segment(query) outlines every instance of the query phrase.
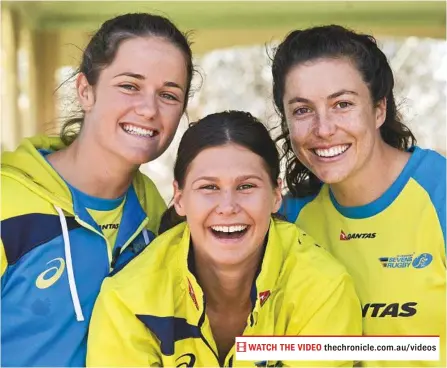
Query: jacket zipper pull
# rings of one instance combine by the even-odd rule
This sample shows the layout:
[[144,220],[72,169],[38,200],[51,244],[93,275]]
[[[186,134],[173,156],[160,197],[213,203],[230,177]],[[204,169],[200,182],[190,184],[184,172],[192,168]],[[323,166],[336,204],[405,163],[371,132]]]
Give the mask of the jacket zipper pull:
[[120,254],[121,248],[122,247],[118,247],[114,249],[112,259],[111,266],[112,270],[114,268],[118,258]]

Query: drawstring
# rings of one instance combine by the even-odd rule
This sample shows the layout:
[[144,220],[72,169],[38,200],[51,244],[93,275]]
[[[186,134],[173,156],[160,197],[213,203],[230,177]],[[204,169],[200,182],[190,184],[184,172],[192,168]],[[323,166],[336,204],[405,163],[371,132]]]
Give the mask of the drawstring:
[[62,211],[58,206],[54,206],[59,215],[60,223],[62,228],[63,242],[64,240],[65,259],[67,268],[67,272],[69,284],[73,305],[75,312],[77,321],[84,321],[84,318],[77,291],[74,275],[72,262],[70,242],[68,232],[67,224],[66,219]]
[[150,240],[149,237],[147,229],[143,229],[142,231],[145,244],[146,245],[148,245]]

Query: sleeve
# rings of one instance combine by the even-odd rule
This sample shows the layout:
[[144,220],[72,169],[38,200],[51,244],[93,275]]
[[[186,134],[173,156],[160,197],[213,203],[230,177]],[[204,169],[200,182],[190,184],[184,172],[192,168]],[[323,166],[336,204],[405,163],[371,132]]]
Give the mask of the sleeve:
[[[299,315],[292,316],[290,335],[325,336],[362,335],[362,320],[361,305],[355,291],[351,277],[346,272],[329,284],[322,294],[325,295],[316,302],[314,310],[310,311],[309,317],[302,327],[299,331],[293,331],[293,325],[299,325],[298,320],[303,317]],[[353,367],[354,361],[289,361],[284,362],[285,366],[305,366],[310,367],[314,366],[335,367]],[[292,323],[295,319],[296,323]]]
[[282,205],[278,212],[285,217],[288,222],[295,223],[297,222],[299,214],[308,203],[315,199],[316,195],[313,195],[301,198],[295,198],[289,193],[283,197]]
[[0,259],[1,265],[1,270],[0,277],[3,277],[4,274],[8,265],[8,264],[5,251],[4,246],[1,240],[0,241],[0,255],[1,261]]
[[90,324],[87,346],[87,366],[118,367],[156,366],[160,367],[162,364],[161,355],[157,353],[158,349],[158,341],[122,300],[117,292],[111,286],[114,279],[105,279],[100,293],[95,304]]

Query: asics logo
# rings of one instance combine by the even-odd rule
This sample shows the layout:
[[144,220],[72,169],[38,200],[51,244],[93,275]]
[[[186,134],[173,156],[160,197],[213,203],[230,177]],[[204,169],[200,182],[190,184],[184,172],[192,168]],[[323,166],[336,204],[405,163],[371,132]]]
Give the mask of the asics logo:
[[[57,264],[49,268],[40,274],[37,278],[35,283],[37,288],[41,289],[45,289],[51,286],[60,278],[63,273],[65,269],[65,263],[64,259],[60,258],[56,258],[46,263],[47,265],[58,262]],[[51,274],[48,278],[45,277]]]

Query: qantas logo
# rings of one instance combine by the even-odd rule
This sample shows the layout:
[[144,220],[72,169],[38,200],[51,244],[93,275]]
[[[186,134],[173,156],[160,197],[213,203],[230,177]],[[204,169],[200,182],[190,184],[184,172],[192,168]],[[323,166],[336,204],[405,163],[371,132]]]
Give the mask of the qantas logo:
[[353,239],[371,239],[376,237],[376,233],[356,233],[344,234],[346,233],[342,230],[341,229],[340,238],[338,238],[342,241],[347,241]]
[[119,228],[119,224],[103,224],[105,225],[100,225],[102,231],[103,230],[108,230],[117,229]]
[[270,294],[270,290],[268,290],[259,293],[259,298],[261,307],[263,306],[269,297],[271,293]]
[[191,283],[189,279],[187,279],[188,281],[188,288],[189,294],[193,302],[197,309],[198,311],[199,309],[198,303],[197,301],[194,290]]
[[388,317],[409,317],[414,316],[417,312],[416,306],[419,303],[415,302],[408,302],[404,303],[368,303],[362,307],[362,313],[363,317],[377,317],[381,318]]

